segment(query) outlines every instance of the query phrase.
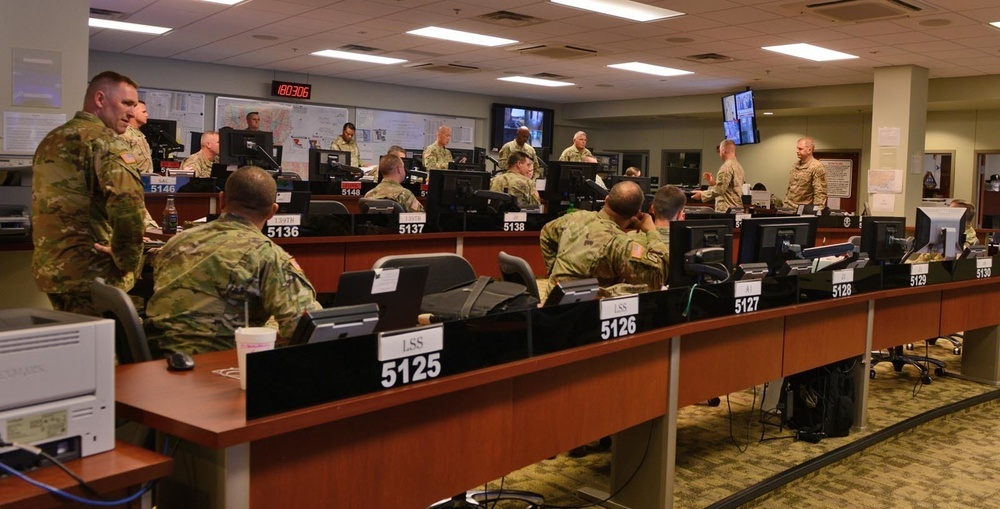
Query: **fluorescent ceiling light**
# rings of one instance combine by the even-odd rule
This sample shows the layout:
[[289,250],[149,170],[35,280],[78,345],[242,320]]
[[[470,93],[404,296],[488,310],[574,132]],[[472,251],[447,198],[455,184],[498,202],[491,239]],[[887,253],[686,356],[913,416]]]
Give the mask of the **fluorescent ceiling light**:
[[551,2],[559,4],[641,22],[659,20],[684,15],[685,13],[657,7],[629,0],[551,0]]
[[92,27],[152,34],[160,35],[171,30],[170,28],[123,22],[97,18],[89,18],[89,26]]
[[206,2],[215,3],[229,5],[234,5],[242,2],[245,0],[202,0]]
[[355,53],[333,50],[324,50],[311,53],[312,55],[333,58],[344,59],[364,62],[391,65],[405,62],[408,60]]
[[613,68],[649,74],[661,76],[678,76],[682,75],[693,74],[693,72],[676,69],[637,62],[630,62],[626,63],[608,65],[608,67]]
[[994,22],[988,23],[992,26],[996,28],[1000,28],[1000,21],[998,21]]
[[800,43],[786,45],[763,47],[761,49],[815,61],[825,61],[851,59],[860,58],[856,56],[816,46],[809,44]]
[[506,77],[498,78],[498,80],[533,85],[551,87],[575,86],[575,83],[527,77],[525,76],[513,76],[511,77]]
[[451,41],[491,47],[517,43],[518,41],[514,40],[449,29],[431,26],[406,32],[408,34],[440,39]]

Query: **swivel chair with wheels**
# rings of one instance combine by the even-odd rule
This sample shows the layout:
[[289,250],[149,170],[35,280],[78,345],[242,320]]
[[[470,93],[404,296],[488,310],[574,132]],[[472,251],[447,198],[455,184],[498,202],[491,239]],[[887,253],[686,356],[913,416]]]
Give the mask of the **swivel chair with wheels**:
[[96,278],[91,284],[91,294],[95,310],[104,317],[115,319],[115,350],[119,365],[123,364],[148,361],[153,359],[140,318],[133,303],[127,294],[119,288],[106,284],[102,278]]
[[515,500],[525,502],[524,509],[538,509],[544,506],[544,497],[536,493],[519,490],[507,490],[493,491],[471,490],[448,499],[442,500],[431,505],[426,509],[475,509],[487,507],[494,502],[508,500]]
[[537,299],[541,300],[539,294],[537,280],[528,262],[522,258],[500,251],[498,258],[498,262],[501,273],[502,280],[521,284],[525,286],[530,294]]
[[382,257],[374,263],[372,268],[385,268],[420,265],[428,267],[427,279],[424,294],[436,293],[453,288],[457,286],[475,281],[477,277],[475,270],[469,262],[459,255],[452,253],[430,253],[425,254],[390,255]]
[[406,211],[400,203],[387,199],[361,198],[359,201],[359,207],[362,213],[362,214],[391,213],[404,213]]
[[934,373],[937,377],[943,375],[945,371],[945,362],[927,356],[907,355],[903,355],[903,346],[897,346],[891,348],[884,352],[872,352],[869,374],[870,378],[874,378],[876,375],[874,368],[875,365],[882,362],[891,362],[896,372],[901,372],[904,366],[909,365],[917,369],[922,383],[926,385],[931,383],[930,370],[930,366],[933,366]]
[[310,202],[309,209],[310,214],[317,215],[348,215],[351,213],[343,203],[333,200],[315,200]]

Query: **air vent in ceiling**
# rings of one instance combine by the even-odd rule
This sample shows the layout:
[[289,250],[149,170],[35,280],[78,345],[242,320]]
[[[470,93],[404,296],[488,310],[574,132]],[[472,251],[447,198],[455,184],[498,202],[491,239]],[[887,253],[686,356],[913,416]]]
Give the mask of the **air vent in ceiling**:
[[681,57],[684,60],[699,63],[704,63],[708,64],[732,62],[736,60],[735,58],[716,53],[706,53]]
[[381,53],[382,50],[375,48],[361,45],[353,44],[349,44],[340,47],[339,49],[343,51],[359,53]]
[[813,14],[835,22],[850,23],[858,23],[927,14],[937,12],[937,9],[913,0],[830,0],[826,1],[809,0],[785,5],[781,7],[802,14]]
[[480,71],[479,67],[457,64],[441,64],[426,62],[418,62],[420,63],[404,64],[403,66],[408,68],[429,71],[448,73],[453,74]]
[[512,48],[512,51],[516,51],[523,54],[558,59],[572,59],[584,57],[596,56],[599,53],[595,50],[575,46],[554,44],[548,45],[534,45],[522,47]]
[[522,27],[537,24],[547,21],[543,19],[507,11],[502,10],[481,15],[474,18],[479,21],[509,27]]
[[564,81],[567,80],[572,79],[572,77],[545,72],[535,73],[537,74],[530,75],[530,77],[542,79],[553,80],[560,80]]
[[90,8],[90,15],[93,17],[103,19],[120,21],[125,20],[128,16],[128,14],[123,12],[106,9],[94,8]]

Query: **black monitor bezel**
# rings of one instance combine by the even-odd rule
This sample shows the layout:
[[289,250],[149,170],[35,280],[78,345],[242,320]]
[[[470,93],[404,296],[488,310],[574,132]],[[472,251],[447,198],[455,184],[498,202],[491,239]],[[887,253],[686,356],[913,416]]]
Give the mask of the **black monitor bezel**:
[[[667,283],[669,287],[690,286],[696,282],[697,277],[685,274],[684,268],[685,264],[684,254],[689,251],[703,247],[726,247],[726,235],[732,236],[735,225],[735,216],[729,216],[725,218],[707,219],[688,219],[670,222],[670,234],[669,243],[670,253]],[[695,232],[710,230],[709,229],[724,230],[719,246],[692,245]],[[733,259],[731,239],[728,243],[729,249],[725,252],[724,264],[727,270],[731,275]]]
[[868,254],[870,260],[877,263],[890,264],[900,263],[906,253],[906,247],[897,245],[895,250],[885,245],[880,239],[885,228],[891,225],[897,226],[902,239],[906,239],[905,217],[873,216],[862,216],[861,222],[860,251]]
[[[245,148],[245,140],[251,140],[269,155],[274,154],[273,133],[269,131],[262,131],[240,130],[224,128],[219,130],[219,162],[223,164],[240,166],[253,165],[273,170],[271,162],[256,150]],[[240,143],[236,140],[244,141]]]
[[480,186],[472,186],[474,190],[489,190],[490,178],[489,173],[481,171],[469,171],[438,169],[430,169],[428,177],[428,184],[426,199],[426,208],[429,213],[454,212],[487,212],[487,198],[472,197],[474,196],[460,197],[446,189],[449,183],[453,183],[455,179],[466,178],[478,181]]
[[781,226],[806,224],[808,228],[805,242],[798,243],[804,249],[815,246],[815,241],[819,218],[815,216],[784,216],[782,217],[763,217],[743,219],[740,228],[740,243],[738,257],[738,264],[763,262],[768,264],[770,275],[774,275],[784,262],[796,257],[791,254],[773,254],[769,256],[763,254],[765,249],[773,250],[775,246],[762,246],[762,237],[765,230]]
[[329,166],[329,156],[336,155],[343,157],[345,162],[339,163],[347,166],[351,166],[351,152],[331,149],[309,148],[308,153],[308,180],[312,182],[329,182],[334,176]]

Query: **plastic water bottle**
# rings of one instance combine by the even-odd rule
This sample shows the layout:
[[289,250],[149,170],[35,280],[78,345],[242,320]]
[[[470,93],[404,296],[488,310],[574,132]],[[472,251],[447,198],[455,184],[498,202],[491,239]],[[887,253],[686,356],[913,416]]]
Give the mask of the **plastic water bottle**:
[[178,221],[178,213],[174,203],[174,195],[168,195],[167,202],[163,212],[161,225],[163,233],[177,233]]

